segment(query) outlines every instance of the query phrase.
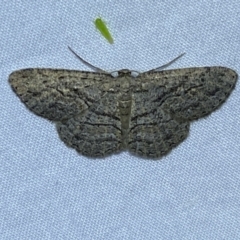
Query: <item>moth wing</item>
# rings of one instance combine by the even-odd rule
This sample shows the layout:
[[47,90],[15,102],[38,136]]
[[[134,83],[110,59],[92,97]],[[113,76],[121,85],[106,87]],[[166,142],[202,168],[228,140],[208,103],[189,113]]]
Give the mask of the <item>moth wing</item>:
[[233,89],[237,79],[237,74],[231,69],[220,67],[205,67],[203,68],[195,68],[171,70],[159,72],[152,72],[140,74],[139,77],[141,80],[141,87],[134,89],[132,111],[129,134],[128,148],[130,152],[146,157],[159,158],[166,154],[183,141],[188,135],[190,125],[190,121],[208,115],[222,104],[227,98]]
[[75,116],[65,121],[58,122],[56,125],[57,126],[57,130],[62,141],[64,141],[67,146],[74,148],[78,152],[83,155],[90,157],[104,157],[111,154],[116,153],[122,150],[122,135],[121,118],[118,109],[118,95],[115,93],[110,91],[105,93],[100,100],[92,104],[87,111],[83,114]]
[[[41,69],[33,68],[31,69],[25,69],[13,72],[9,77],[9,83],[14,91],[26,106],[28,108],[36,114],[47,119],[55,121],[59,121],[70,118],[86,110],[95,102],[99,101],[101,93],[98,87],[101,82],[103,73],[99,73],[57,69]],[[110,78],[109,75],[105,74],[104,78]]]
[[[162,88],[159,94],[158,99],[161,103],[160,107],[171,114],[175,116],[175,118],[183,119],[191,121],[205,116],[217,109],[228,97],[235,86],[238,76],[236,72],[228,68],[215,66],[217,67],[204,67],[170,70],[159,72],[149,73],[149,78],[156,86]],[[144,78],[144,73],[140,76]]]

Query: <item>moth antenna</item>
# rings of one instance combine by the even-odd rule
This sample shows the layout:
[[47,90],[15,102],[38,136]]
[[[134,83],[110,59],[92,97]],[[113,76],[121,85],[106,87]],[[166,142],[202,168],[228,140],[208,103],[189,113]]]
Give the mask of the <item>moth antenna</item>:
[[97,72],[105,73],[109,73],[89,63],[82,58],[74,51],[68,46],[68,49],[81,61],[86,65],[92,69]]
[[169,62],[157,68],[144,72],[145,73],[154,72],[155,71],[159,71],[165,68],[166,68],[172,64],[184,55],[186,54],[184,53],[180,54],[180,55]]

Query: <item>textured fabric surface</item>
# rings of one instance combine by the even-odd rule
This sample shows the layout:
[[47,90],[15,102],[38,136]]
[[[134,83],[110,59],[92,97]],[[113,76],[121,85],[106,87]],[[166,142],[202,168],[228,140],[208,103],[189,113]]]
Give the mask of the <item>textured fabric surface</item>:
[[[0,5],[0,44],[1,48],[0,61],[0,97],[0,239],[85,239],[112,239],[240,239],[240,88],[240,81],[226,103],[209,117],[192,123],[190,137],[167,156],[158,161],[145,160],[131,155],[126,152],[103,159],[90,159],[80,156],[72,149],[67,148],[59,139],[54,125],[28,111],[12,91],[8,83],[8,75],[14,70],[32,67],[44,67],[91,70],[84,65],[67,49],[68,44],[84,59],[101,68],[110,71],[126,68],[142,72],[162,65],[184,52],[188,53],[170,67],[174,68],[217,65],[229,67],[240,73],[240,47],[239,14],[240,4],[239,0],[217,1],[192,0],[188,1],[107,1],[43,0],[39,1],[25,0],[1,0]],[[114,39],[114,44],[110,45],[95,28],[93,21],[100,16],[106,21]]]

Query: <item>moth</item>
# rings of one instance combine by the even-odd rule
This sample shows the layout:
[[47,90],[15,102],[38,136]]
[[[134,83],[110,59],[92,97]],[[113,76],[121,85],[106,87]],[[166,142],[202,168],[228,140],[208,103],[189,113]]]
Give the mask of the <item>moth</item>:
[[97,18],[94,22],[94,23],[96,27],[104,37],[106,39],[107,39],[110,44],[113,44],[114,42],[112,37],[105,23],[101,18]]
[[[57,69],[31,68],[15,71],[9,75],[9,82],[13,90],[30,111],[55,123],[60,138],[66,145],[75,149],[78,153],[90,157],[104,157],[125,150],[142,157],[151,158],[160,158],[168,153],[188,136],[191,122],[198,119],[209,115],[223,104],[234,88],[238,77],[236,72],[231,69],[219,66],[207,67],[198,67],[159,71],[155,69],[133,76],[131,71],[125,69],[118,71],[118,77],[114,78],[111,74],[86,62],[69,48],[80,60],[97,72]],[[166,67],[181,56],[180,56],[162,67]]]

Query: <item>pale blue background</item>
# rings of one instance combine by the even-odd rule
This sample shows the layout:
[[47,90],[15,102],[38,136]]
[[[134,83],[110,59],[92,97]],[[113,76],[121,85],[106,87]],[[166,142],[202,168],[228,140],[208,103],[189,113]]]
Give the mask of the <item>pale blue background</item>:
[[[32,67],[45,67],[90,70],[67,50],[68,44],[86,60],[103,69],[110,71],[127,68],[139,71],[145,71],[162,65],[183,52],[188,53],[170,68],[220,65],[230,67],[240,73],[240,0],[219,1],[199,0],[138,1],[36,0],[0,0],[0,97],[0,239],[22,239],[81,239],[85,240],[152,239],[240,239],[240,82],[224,106],[209,117],[192,124],[190,135],[186,141],[161,160],[155,161],[141,159],[130,155],[126,152],[109,157],[104,160],[93,160],[80,156],[73,150],[66,147],[59,139],[54,125],[28,111],[11,90],[8,84],[8,75],[14,70]],[[93,25],[93,20],[99,16],[104,17],[116,43],[112,46],[100,35]]]

